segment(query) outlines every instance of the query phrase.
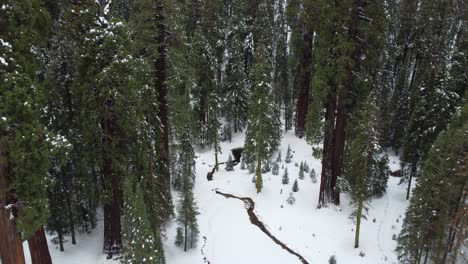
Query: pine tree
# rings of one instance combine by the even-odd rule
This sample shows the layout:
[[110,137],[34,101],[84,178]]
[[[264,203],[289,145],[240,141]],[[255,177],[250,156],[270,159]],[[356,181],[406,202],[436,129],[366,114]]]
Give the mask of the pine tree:
[[294,197],[292,192],[291,191],[287,199],[286,200],[287,203],[291,205],[295,205],[294,204],[296,200],[295,197]]
[[[49,135],[41,121],[45,107],[43,88],[40,84],[38,75],[41,64],[39,50],[48,34],[48,27],[50,23],[50,15],[41,1],[34,0],[26,1],[11,0],[2,2],[0,25],[1,38],[0,43],[0,174],[0,254],[4,263],[25,263],[22,245],[22,239],[29,239],[30,250],[32,254],[42,255],[44,263],[51,262],[47,245],[40,245],[32,243],[37,234],[43,236],[43,230],[42,225],[46,223],[49,212],[47,204],[47,187],[50,183],[47,174],[51,160],[50,150],[54,148],[50,142],[54,139]],[[11,210],[16,211],[10,220]]]
[[294,181],[294,183],[292,189],[293,192],[298,192],[299,190],[297,179]]
[[285,184],[289,184],[289,178],[287,168],[285,168],[282,178],[282,184],[287,185]]
[[162,249],[162,242],[159,232],[156,237],[155,237],[149,221],[149,217],[147,213],[144,199],[144,195],[138,182],[134,188],[133,181],[130,177],[125,180],[124,187],[124,213],[122,218],[123,250],[124,255],[123,259],[125,263],[165,263],[165,258]]
[[272,169],[272,174],[274,175],[278,175],[279,173],[279,165],[278,163],[274,163]]
[[262,162],[269,159],[275,150],[278,148],[281,135],[280,133],[281,129],[276,106],[270,102],[272,97],[270,74],[266,47],[264,45],[257,54],[255,68],[255,88],[251,100],[248,121],[248,125],[244,147],[244,158],[246,163],[250,166],[257,162],[257,192],[261,192],[262,185],[261,168]]
[[180,194],[180,199],[179,204],[177,208],[177,220],[179,227],[183,229],[183,246],[185,251],[196,246],[196,242],[198,235],[197,215],[199,214],[193,192],[193,183],[190,177],[190,171],[186,170],[184,171],[183,180],[182,191]]
[[299,170],[299,179],[303,180],[304,178],[304,164],[301,162]]
[[234,166],[233,162],[232,157],[233,156],[229,155],[227,163],[226,164],[226,168],[225,166],[226,171],[232,171],[234,170]]
[[243,49],[240,37],[236,32],[233,32],[228,45],[228,48],[230,52],[228,62],[226,68],[226,86],[224,90],[224,110],[228,121],[233,129],[234,133],[241,131],[246,126],[247,119],[249,96],[249,87],[247,83],[244,66]]
[[372,93],[362,105],[356,114],[356,124],[353,125],[355,136],[350,145],[349,161],[346,162],[346,178],[351,188],[351,192],[353,200],[357,205],[356,218],[356,223],[355,248],[359,247],[359,237],[361,220],[365,201],[374,194],[381,196],[386,188],[388,176],[387,158],[380,159],[379,155],[381,150],[378,142],[376,113],[375,98]]
[[281,149],[278,153],[277,160],[276,158],[276,163],[282,162],[281,151]]
[[316,173],[314,169],[313,168],[310,172],[310,177],[313,183],[316,183],[317,181]]
[[291,149],[289,144],[288,147],[285,160],[286,163],[290,163],[292,158]]
[[465,121],[468,113],[468,103],[464,105],[451,121],[447,130],[439,134],[423,163],[421,176],[410,200],[410,205],[406,212],[403,227],[397,239],[398,245],[396,249],[400,263],[415,263],[427,258],[434,263],[444,263],[447,256],[447,246],[451,242],[446,235],[450,227],[451,220],[455,215],[458,203],[463,191],[464,186],[468,180],[466,175],[454,175],[454,171],[462,164],[466,148],[463,143],[466,139],[467,125]]

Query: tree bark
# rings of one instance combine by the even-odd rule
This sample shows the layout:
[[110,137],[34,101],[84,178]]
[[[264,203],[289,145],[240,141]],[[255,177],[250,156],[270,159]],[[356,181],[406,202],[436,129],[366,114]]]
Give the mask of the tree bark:
[[52,264],[52,262],[46,238],[43,227],[42,227],[34,233],[28,240],[28,242],[31,258],[32,264]]
[[324,138],[322,158],[322,167],[320,188],[319,197],[318,208],[326,207],[332,200],[332,192],[334,188],[332,185],[332,181],[333,151],[334,122],[334,117],[336,106],[336,99],[333,95],[329,94],[327,97],[326,108],[325,122],[324,131]]
[[[112,114],[104,120],[104,134],[103,143],[104,147],[103,162],[103,174],[105,181],[110,181],[111,187],[111,193],[110,191],[111,200],[104,205],[104,252],[109,259],[120,254],[122,246],[121,235],[121,201],[120,176],[115,171],[112,157],[109,152],[113,144],[113,137],[115,133],[115,116]],[[112,102],[110,99],[107,103],[110,109],[112,107]]]
[[312,76],[313,56],[313,31],[310,31],[304,34],[303,39],[305,45],[302,51],[302,55],[300,59],[300,69],[298,73],[300,88],[298,95],[296,110],[296,124],[295,133],[300,139],[305,135],[305,131],[306,119],[309,106],[310,99],[311,81]]
[[158,47],[158,55],[155,64],[155,84],[158,91],[159,112],[158,116],[161,122],[163,133],[163,152],[161,156],[161,161],[164,166],[165,183],[167,188],[170,188],[170,175],[169,144],[169,126],[168,94],[168,90],[166,82],[167,78],[167,31],[165,23],[165,17],[163,11],[164,7],[160,0],[156,2],[156,20],[158,32],[155,40]]
[[[0,259],[3,264],[25,264],[25,260],[22,242],[20,234],[16,230],[15,218],[10,218],[12,208],[7,210],[5,206],[16,203],[16,200],[9,190],[8,175],[10,171],[8,164],[8,154],[0,144]],[[4,136],[8,136],[8,131],[4,131],[0,129],[0,138]]]

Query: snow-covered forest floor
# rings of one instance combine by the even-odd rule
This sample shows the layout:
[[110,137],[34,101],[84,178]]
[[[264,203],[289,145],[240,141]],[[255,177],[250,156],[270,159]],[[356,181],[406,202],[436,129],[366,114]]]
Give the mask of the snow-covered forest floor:
[[[375,198],[367,204],[368,211],[361,227],[360,248],[354,249],[354,220],[349,218],[354,209],[347,194],[341,195],[341,206],[321,209],[316,209],[320,183],[321,161],[312,157],[312,147],[291,133],[285,133],[281,145],[282,160],[278,176],[270,172],[263,175],[264,185],[261,193],[257,195],[251,174],[246,170],[240,170],[240,163],[230,173],[224,169],[225,165],[220,165],[219,172],[214,173],[214,181],[207,181],[206,176],[214,164],[214,154],[212,150],[197,150],[196,171],[197,176],[194,190],[200,213],[198,220],[200,235],[197,248],[186,253],[174,245],[176,223],[170,223],[167,228],[167,238],[164,242],[167,264],[195,264],[199,263],[224,264],[277,264],[301,263],[299,259],[278,245],[257,227],[251,223],[243,202],[236,199],[228,199],[215,192],[216,190],[242,197],[250,197],[255,203],[255,213],[265,225],[272,235],[311,263],[325,264],[332,255],[336,255],[337,263],[352,264],[361,264],[398,263],[394,251],[397,242],[391,238],[398,235],[408,203],[405,198],[406,192],[406,185],[398,185],[400,178],[390,177],[386,194],[380,198]],[[60,252],[57,246],[48,242],[54,263],[72,264],[95,263],[101,264],[118,262],[106,260],[102,252],[102,220],[92,234],[78,236],[78,245],[71,245],[69,240],[65,245],[65,252]],[[221,143],[222,152],[220,162],[227,160],[232,148],[241,147],[244,142],[244,134],[240,133],[233,136],[232,142]],[[298,179],[299,165],[304,160],[317,174],[317,182],[313,183],[307,172],[303,180]],[[294,194],[296,204],[290,205],[286,201],[297,178],[300,190]],[[390,155],[390,168],[395,171],[400,164],[397,157]],[[289,144],[293,152],[292,162],[287,164],[284,160]],[[285,167],[289,174],[289,184],[283,185],[281,180]],[[174,192],[174,200],[179,199]],[[29,251],[24,254],[29,257]],[[272,159],[276,159],[277,152]]]

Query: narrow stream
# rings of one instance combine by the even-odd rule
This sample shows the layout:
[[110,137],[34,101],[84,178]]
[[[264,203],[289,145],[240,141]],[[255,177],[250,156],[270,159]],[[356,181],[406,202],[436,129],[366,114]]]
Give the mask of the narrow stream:
[[254,201],[250,198],[246,197],[239,197],[231,194],[227,194],[216,190],[216,193],[223,196],[227,198],[233,198],[238,199],[244,202],[245,204],[246,209],[250,219],[250,222],[254,225],[255,225],[264,233],[273,240],[273,241],[291,254],[294,255],[299,258],[300,261],[304,264],[309,264],[309,262],[303,257],[297,253],[295,252],[283,243],[280,241],[274,236],[273,236],[265,226],[262,221],[260,221],[254,211],[255,205]]

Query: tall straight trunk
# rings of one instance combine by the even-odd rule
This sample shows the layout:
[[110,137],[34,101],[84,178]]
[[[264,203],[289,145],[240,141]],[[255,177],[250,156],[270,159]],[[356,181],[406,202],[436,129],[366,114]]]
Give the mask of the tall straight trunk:
[[300,60],[300,69],[298,73],[299,83],[300,86],[297,100],[296,113],[296,123],[295,134],[301,138],[305,135],[305,131],[306,119],[309,106],[310,98],[311,83],[313,63],[313,31],[310,31],[303,35],[304,46]]
[[187,239],[188,231],[188,227],[187,222],[184,226],[184,230],[185,228],[184,233],[185,233],[184,236],[184,250],[186,253],[187,249]]
[[60,231],[56,232],[58,233],[59,247],[61,252],[62,251],[63,253],[64,249],[64,240],[63,233]]
[[346,114],[346,107],[343,102],[342,98],[338,98],[336,116],[335,127],[333,141],[332,166],[332,170],[331,183],[332,189],[331,196],[333,204],[338,205],[340,204],[340,197],[339,193],[335,189],[338,177],[342,176],[341,175],[343,164],[343,159],[345,144],[345,136]]
[[355,238],[355,242],[354,247],[357,248],[359,247],[359,243],[360,229],[362,214],[364,199],[362,194],[360,198],[359,197],[359,201],[358,208],[356,218],[356,227]]
[[43,227],[42,227],[34,233],[28,240],[28,242],[31,258],[31,263],[34,264],[52,264],[52,262],[46,238]]
[[416,172],[417,168],[417,165],[416,164],[412,164],[411,167],[407,189],[406,200],[408,200],[410,196],[411,186],[413,176]]
[[[104,146],[103,167],[103,175],[105,180],[110,182],[111,186],[111,200],[104,205],[104,252],[109,259],[120,254],[122,246],[121,235],[121,200],[120,177],[114,170],[113,160],[109,152],[113,144],[113,137],[115,133],[115,117],[112,115],[104,121],[104,137],[103,142]],[[111,106],[113,103],[107,103]]]
[[334,118],[336,106],[336,98],[330,94],[327,96],[326,109],[325,121],[324,130],[324,138],[322,158],[322,164],[321,181],[320,186],[318,208],[326,207],[332,200],[332,192],[334,188],[331,178],[332,178],[333,152],[334,123]]
[[164,166],[165,183],[167,188],[170,188],[170,171],[169,148],[169,125],[168,94],[168,90],[166,81],[167,79],[167,29],[165,23],[166,23],[164,13],[164,4],[159,0],[156,3],[156,25],[158,30],[155,41],[158,48],[158,54],[155,64],[155,85],[158,92],[159,111],[158,116],[161,122],[163,133],[163,152],[161,156],[161,161]]
[[[25,259],[23,250],[23,246],[20,234],[16,230],[15,218],[10,219],[10,216],[12,208],[8,210],[4,207],[7,205],[16,203],[16,200],[13,196],[10,191],[8,179],[8,175],[10,171],[8,164],[8,153],[0,146],[0,259],[3,264],[25,264]],[[0,129],[0,138],[4,136],[8,136],[8,132]]]
[[71,199],[70,195],[67,195],[66,200],[67,208],[68,212],[68,216],[70,228],[70,231],[72,240],[72,244],[75,245],[76,243],[75,228],[74,221],[74,217],[73,215],[71,205],[72,207]]

